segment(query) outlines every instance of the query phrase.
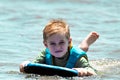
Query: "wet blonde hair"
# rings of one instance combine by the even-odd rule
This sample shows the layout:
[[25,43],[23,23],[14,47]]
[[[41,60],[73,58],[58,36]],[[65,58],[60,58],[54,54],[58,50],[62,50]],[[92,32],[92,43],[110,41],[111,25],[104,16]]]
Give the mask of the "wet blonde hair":
[[65,34],[66,38],[69,39],[70,37],[70,31],[68,25],[62,20],[53,20],[49,22],[45,27],[43,31],[43,38],[45,42],[48,38],[48,37],[52,36],[52,35],[57,33],[62,34],[60,33]]

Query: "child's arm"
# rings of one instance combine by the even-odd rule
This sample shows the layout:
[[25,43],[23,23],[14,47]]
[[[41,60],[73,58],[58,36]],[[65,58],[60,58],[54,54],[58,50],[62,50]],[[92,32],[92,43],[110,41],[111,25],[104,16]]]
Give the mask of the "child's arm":
[[87,76],[96,75],[96,73],[94,69],[89,65],[88,60],[87,60],[83,57],[79,60],[78,60],[75,66],[75,68],[72,68],[78,71],[78,76]]
[[[45,59],[45,51],[43,50],[37,57],[36,59],[31,62],[38,63],[44,63],[45,62],[44,57]],[[27,66],[25,65],[31,61],[25,61],[21,63],[19,67],[20,67],[20,72],[23,72],[24,74],[24,67]]]

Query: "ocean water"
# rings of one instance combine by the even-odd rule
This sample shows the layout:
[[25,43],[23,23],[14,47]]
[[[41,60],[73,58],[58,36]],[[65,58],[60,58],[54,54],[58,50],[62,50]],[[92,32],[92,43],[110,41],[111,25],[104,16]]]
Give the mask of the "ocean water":
[[[120,29],[120,0],[0,0],[0,80],[47,80],[45,79],[52,80],[120,80]],[[90,47],[89,51],[87,52],[90,62],[91,65],[98,70],[98,75],[96,76],[84,77],[79,77],[65,78],[58,76],[41,76],[29,74],[24,74],[19,72],[19,64],[24,61],[27,60],[33,60],[44,47],[42,43],[42,31],[45,25],[52,19],[63,19],[69,24],[71,32],[71,36],[73,40],[73,44],[75,45],[79,45],[82,40],[92,31],[97,31],[100,35],[99,39],[93,44]]]

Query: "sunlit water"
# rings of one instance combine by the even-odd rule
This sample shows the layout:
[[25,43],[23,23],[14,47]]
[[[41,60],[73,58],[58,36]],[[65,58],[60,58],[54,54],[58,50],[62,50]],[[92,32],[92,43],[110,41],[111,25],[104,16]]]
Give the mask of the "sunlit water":
[[[118,0],[0,0],[0,80],[44,80],[48,79],[53,80],[68,80],[66,79],[75,80],[120,80],[120,26],[120,1]],[[49,21],[52,19],[57,19],[59,18],[65,20],[70,26],[71,31],[71,35],[73,39],[73,43],[77,46],[85,37],[88,33],[92,31],[96,31],[100,34],[100,38],[91,46],[87,54],[88,54],[89,59],[92,66],[98,70],[98,74],[97,76],[85,77],[79,77],[65,78],[58,76],[39,76],[28,74],[23,74],[19,72],[19,64],[24,61],[27,60],[33,60],[37,55],[44,47],[42,43],[42,31],[44,27],[47,23]]]

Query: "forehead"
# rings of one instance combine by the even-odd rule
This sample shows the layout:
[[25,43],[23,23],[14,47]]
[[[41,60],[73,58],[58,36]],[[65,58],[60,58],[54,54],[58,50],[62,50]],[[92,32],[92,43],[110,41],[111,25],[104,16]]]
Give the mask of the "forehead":
[[58,41],[63,40],[67,40],[66,36],[64,36],[66,35],[61,33],[61,34],[56,33],[58,34],[54,34],[50,36],[49,36],[47,40],[50,41]]

